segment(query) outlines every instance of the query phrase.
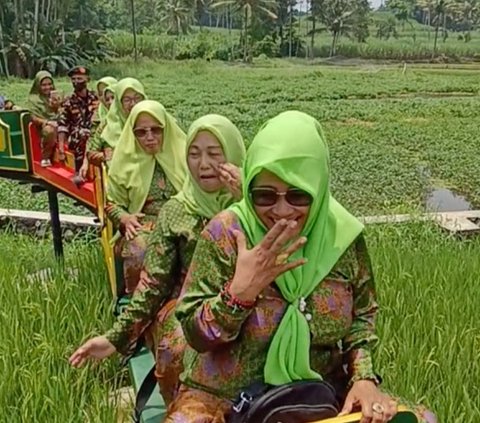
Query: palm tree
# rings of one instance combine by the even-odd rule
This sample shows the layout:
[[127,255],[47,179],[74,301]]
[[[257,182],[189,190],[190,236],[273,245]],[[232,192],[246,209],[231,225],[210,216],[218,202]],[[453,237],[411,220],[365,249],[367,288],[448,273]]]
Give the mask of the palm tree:
[[222,0],[212,5],[215,8],[227,5],[234,7],[232,12],[238,12],[242,13],[243,19],[243,26],[242,30],[244,47],[243,56],[244,63],[249,60],[251,50],[251,46],[249,36],[251,26],[252,18],[263,14],[273,19],[277,18],[276,14],[273,11],[276,6],[275,0]]
[[330,56],[334,56],[336,53],[336,49],[339,38],[342,33],[346,34],[351,32],[355,23],[356,3],[357,0],[316,0],[312,6],[312,13],[314,13],[320,22],[324,23],[325,27],[314,31],[329,31],[332,36],[332,42],[330,50]]
[[167,0],[162,4],[161,13],[161,22],[167,22],[167,33],[172,35],[185,34],[189,31],[192,18],[192,10],[184,0]]

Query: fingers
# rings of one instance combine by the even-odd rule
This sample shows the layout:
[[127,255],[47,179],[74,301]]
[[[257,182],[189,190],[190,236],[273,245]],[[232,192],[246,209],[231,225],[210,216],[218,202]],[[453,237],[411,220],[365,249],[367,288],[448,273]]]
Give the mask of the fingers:
[[[360,421],[360,423],[373,423],[372,419],[373,415],[373,414],[370,402],[366,400],[360,400],[360,401],[362,417]],[[377,423],[379,422],[374,422]]]
[[135,238],[137,234],[137,231],[135,226],[130,223],[128,223],[125,227],[125,235],[127,240],[131,240]]
[[277,276],[286,272],[293,269],[303,265],[307,262],[307,259],[303,258],[299,259],[298,259],[292,262],[289,262],[285,264],[280,266]]
[[342,416],[350,414],[352,412],[354,403],[354,399],[352,395],[347,395],[344,405],[338,416]]
[[276,254],[280,252],[293,238],[297,236],[298,231],[297,230],[297,221],[288,221],[286,226],[282,232],[279,235],[270,248],[270,251]]
[[88,356],[88,350],[89,349],[84,346],[82,346],[75,351],[69,359],[69,364],[76,368],[82,367],[84,363],[85,363]]
[[247,248],[246,239],[244,233],[240,231],[236,230],[232,232],[234,236],[237,244],[237,248],[238,254],[242,251],[246,250]]
[[382,404],[384,407],[385,412],[384,413],[384,422],[388,422],[392,420],[395,416],[396,415],[398,410],[398,406],[397,402],[391,399],[390,400],[383,403]]
[[232,177],[230,173],[222,168],[219,167],[218,170],[219,176],[223,183],[232,181]]
[[270,250],[274,242],[285,229],[287,225],[287,221],[284,219],[280,219],[282,220],[277,221],[274,225],[268,232],[263,239],[259,245],[262,249]]
[[284,253],[288,255],[289,256],[296,252],[298,250],[304,245],[306,244],[307,240],[307,238],[305,237],[300,237],[294,242],[286,249],[285,249]]

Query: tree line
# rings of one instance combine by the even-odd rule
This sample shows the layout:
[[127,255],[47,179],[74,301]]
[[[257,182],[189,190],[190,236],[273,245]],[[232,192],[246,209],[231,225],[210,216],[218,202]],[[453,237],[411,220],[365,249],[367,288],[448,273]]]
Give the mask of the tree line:
[[[368,0],[2,0],[0,6],[0,74],[31,77],[38,69],[47,69],[54,73],[61,73],[78,62],[90,62],[106,60],[110,57],[108,38],[103,35],[109,30],[122,30],[137,33],[164,33],[174,37],[182,37],[205,28],[222,28],[239,39],[233,56],[250,62],[255,45],[261,45],[264,50],[273,49],[276,55],[313,57],[317,35],[322,32],[330,34],[330,56],[335,55],[340,37],[346,36],[360,43],[365,43],[370,35],[371,21],[371,12]],[[480,0],[386,0],[382,8],[391,11],[393,17],[377,23],[376,37],[386,39],[397,36],[397,25],[413,27],[413,20],[433,29],[433,54],[440,39],[446,40],[450,31],[460,31],[466,42],[470,40],[472,31],[477,27],[480,17]]]

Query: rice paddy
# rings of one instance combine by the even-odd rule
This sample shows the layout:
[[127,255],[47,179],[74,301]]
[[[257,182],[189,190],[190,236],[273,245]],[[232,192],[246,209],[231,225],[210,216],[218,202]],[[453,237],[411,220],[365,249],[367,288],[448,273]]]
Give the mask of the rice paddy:
[[[145,63],[136,67],[130,61],[99,66],[94,74],[135,75],[144,82],[150,98],[162,101],[185,128],[197,117],[210,112],[223,113],[237,123],[249,144],[258,127],[268,118],[286,109],[299,109],[315,115],[324,126],[331,150],[333,180],[332,189],[336,197],[355,214],[364,215],[419,212],[426,209],[432,190],[447,189],[459,194],[473,208],[480,206],[478,143],[479,99],[477,95],[478,73],[475,69],[379,67],[332,68],[268,61],[259,66],[246,68],[213,63],[189,62],[178,64]],[[424,403],[438,414],[440,423],[478,423],[480,416],[480,338],[478,282],[480,271],[480,238],[456,239],[427,224],[409,224],[398,226],[369,226],[367,233],[381,309],[378,324],[380,341],[376,354],[377,371],[381,374],[388,390],[411,400]],[[67,358],[75,346],[89,335],[103,332],[112,321],[110,295],[98,243],[78,240],[66,246],[65,266],[78,270],[70,277],[60,268],[55,268],[52,277],[43,282],[33,282],[27,276],[46,267],[56,267],[49,239],[39,240],[2,231],[2,254],[0,258],[1,301],[0,324],[0,421],[93,422],[117,422],[117,411],[108,401],[108,394],[126,382],[116,359],[78,371],[68,367]],[[0,181],[0,208],[45,209],[46,201],[41,194],[33,197],[26,188],[9,181]],[[0,81],[0,90],[19,103],[26,97],[29,82],[16,80],[12,82]],[[71,202],[63,201],[62,211],[82,212]],[[68,92],[68,82],[61,80],[59,86]]]

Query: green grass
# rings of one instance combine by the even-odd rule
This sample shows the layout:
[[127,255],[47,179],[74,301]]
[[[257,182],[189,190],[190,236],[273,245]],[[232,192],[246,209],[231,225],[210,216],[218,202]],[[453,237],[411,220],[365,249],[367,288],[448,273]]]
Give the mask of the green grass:
[[[370,248],[380,306],[378,329],[380,340],[376,353],[376,366],[388,390],[411,401],[423,403],[436,412],[440,422],[457,423],[477,423],[480,410],[480,329],[477,312],[480,306],[477,277],[480,272],[480,239],[459,241],[428,225],[412,224],[401,226],[372,226],[367,229],[367,241]],[[48,266],[55,266],[50,243],[2,232],[2,254],[0,258],[1,302],[0,342],[0,421],[19,422],[117,422],[116,409],[108,403],[108,394],[120,386],[122,375],[115,359],[80,370],[70,368],[66,360],[75,347],[88,336],[103,332],[111,323],[111,303],[103,262],[96,245],[85,243],[67,244],[66,267],[78,269],[78,277],[68,278],[59,270],[55,272],[55,277],[45,284],[28,282],[25,276]]]
[[[78,269],[78,276],[73,278],[65,275],[55,263],[50,243],[3,232],[1,236],[2,242],[2,254],[0,260],[0,278],[2,285],[0,292],[0,336],[2,340],[0,344],[0,421],[22,422],[115,422],[116,408],[108,402],[108,395],[119,386],[123,372],[119,370],[116,359],[100,366],[91,365],[81,370],[73,370],[68,363],[68,356],[83,339],[97,331],[102,331],[111,324],[111,300],[101,255],[96,244],[80,243],[67,245],[66,267]],[[30,282],[26,276],[46,267],[54,268],[54,276],[43,283],[38,280]]]
[[477,276],[480,270],[479,253],[480,239],[461,241],[441,234],[438,230],[420,224],[398,227],[370,227],[368,240],[370,245],[380,303],[379,330],[381,338],[376,355],[378,364],[387,388],[398,395],[426,404],[438,414],[439,422],[460,423],[476,423],[480,414],[480,389],[477,383],[480,377],[480,328],[477,310],[480,305]]
[[[323,123],[331,151],[333,176],[332,187],[335,196],[356,214],[367,214],[423,211],[425,195],[432,186],[452,188],[465,195],[475,206],[480,206],[480,177],[478,155],[477,123],[480,117],[480,99],[478,95],[478,69],[473,66],[445,67],[427,67],[379,66],[370,65],[342,68],[306,64],[281,60],[264,61],[250,67],[195,61],[155,63],[147,60],[138,65],[130,61],[122,61],[98,66],[93,69],[95,76],[112,74],[118,77],[135,75],[144,82],[149,97],[160,101],[174,114],[185,129],[192,121],[206,113],[223,113],[239,126],[248,144],[264,121],[285,109],[298,109],[315,115]],[[45,210],[47,202],[44,194],[32,197],[27,188],[12,182],[0,181],[0,207],[24,208]],[[13,80],[8,83],[0,79],[0,90],[20,103],[26,98],[30,81]],[[69,202],[62,202],[62,210],[66,212],[81,212]],[[63,79],[59,83],[60,88],[69,92],[69,83]]]

